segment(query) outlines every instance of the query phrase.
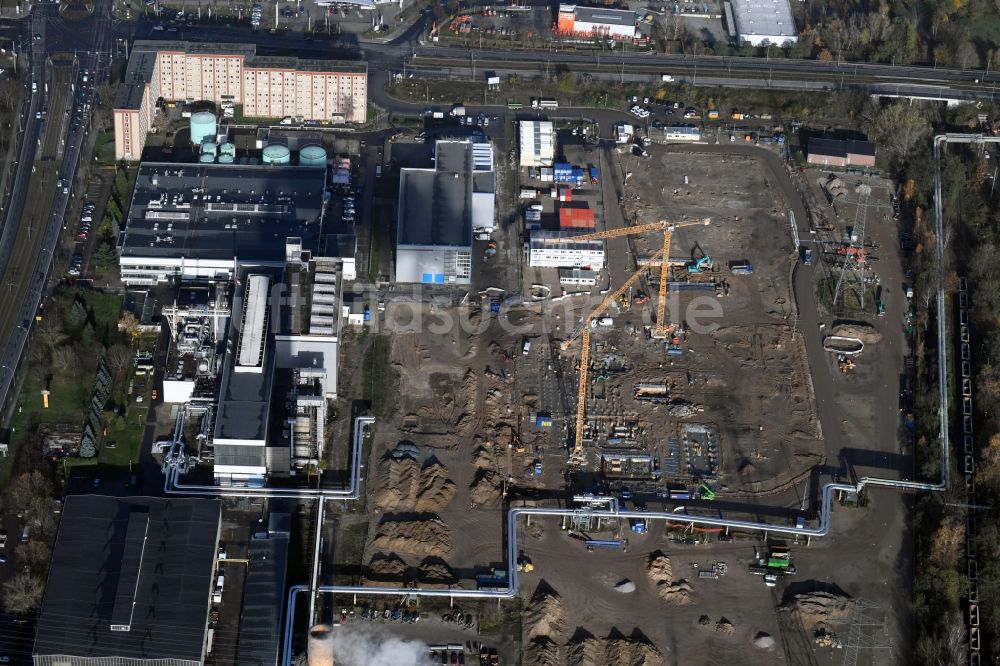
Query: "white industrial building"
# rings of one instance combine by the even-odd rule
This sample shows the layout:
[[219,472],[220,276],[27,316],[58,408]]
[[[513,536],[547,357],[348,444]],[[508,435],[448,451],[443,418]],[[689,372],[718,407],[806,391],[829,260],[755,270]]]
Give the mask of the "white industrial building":
[[403,168],[400,172],[395,280],[400,283],[449,284],[470,284],[473,234],[491,232],[495,229],[495,179],[492,145],[468,140],[440,140],[435,145],[435,166],[428,168]]
[[589,7],[561,4],[558,13],[556,28],[558,34],[570,36],[614,38],[625,38],[632,39],[636,37],[638,16],[635,11],[597,7]]
[[535,121],[519,121],[519,163],[521,167],[551,167],[555,158],[555,150],[556,146],[554,124],[550,121]]
[[748,43],[754,46],[774,45],[783,46],[795,42],[797,35],[789,0],[731,0],[727,4],[732,10],[725,13],[740,43]]
[[577,268],[584,268],[596,271],[603,268],[605,259],[604,240],[574,240],[576,234],[557,231],[536,230],[531,232],[528,244],[528,261],[530,267]]

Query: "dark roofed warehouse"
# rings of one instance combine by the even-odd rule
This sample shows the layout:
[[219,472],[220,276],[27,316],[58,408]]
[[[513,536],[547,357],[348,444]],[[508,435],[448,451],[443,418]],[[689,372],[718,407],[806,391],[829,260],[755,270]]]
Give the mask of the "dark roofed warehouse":
[[217,500],[195,499],[121,498],[83,495],[66,497],[39,618],[33,653],[34,666],[102,666],[160,664],[183,666],[203,663],[211,588],[221,524],[221,505]]

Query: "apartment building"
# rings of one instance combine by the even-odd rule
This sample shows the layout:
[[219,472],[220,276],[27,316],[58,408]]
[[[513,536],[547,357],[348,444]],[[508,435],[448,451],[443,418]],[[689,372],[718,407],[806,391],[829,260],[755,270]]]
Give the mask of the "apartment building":
[[243,106],[244,117],[264,118],[299,117],[305,120],[360,123],[366,121],[367,99],[367,65],[363,62],[348,62],[264,56],[257,56],[254,45],[145,41],[135,42],[124,81],[118,92],[114,109],[116,148],[116,159],[138,160],[151,125],[157,100],[231,102]]

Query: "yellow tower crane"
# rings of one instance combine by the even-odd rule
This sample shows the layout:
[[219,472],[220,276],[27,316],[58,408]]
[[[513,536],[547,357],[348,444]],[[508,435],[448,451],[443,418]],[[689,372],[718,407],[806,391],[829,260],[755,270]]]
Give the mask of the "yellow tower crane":
[[[669,253],[673,230],[680,227],[710,224],[710,218],[698,221],[673,225],[664,220],[658,222],[580,235],[571,237],[574,241],[595,240],[634,235],[655,231],[663,231],[663,243],[661,249],[654,254],[646,264],[648,266],[659,264],[661,268],[656,326],[653,337],[664,338],[668,335],[665,311],[669,270]],[[582,455],[586,412],[586,391],[589,368],[589,348],[591,324],[599,316],[637,281],[642,274],[642,269],[634,273],[617,289],[606,296],[604,300],[585,317],[580,328],[561,344],[561,349],[565,351],[579,335],[581,339],[581,353],[579,371],[578,400],[572,457],[579,460]]]

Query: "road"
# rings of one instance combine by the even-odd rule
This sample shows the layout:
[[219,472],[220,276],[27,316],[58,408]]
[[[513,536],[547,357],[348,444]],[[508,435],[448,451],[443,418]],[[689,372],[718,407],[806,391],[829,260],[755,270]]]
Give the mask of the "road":
[[405,66],[407,70],[439,76],[449,70],[474,65],[479,72],[487,69],[521,71],[552,68],[559,65],[597,75],[602,72],[630,79],[659,80],[663,73],[670,73],[677,82],[693,84],[811,90],[859,89],[886,95],[918,95],[938,99],[998,99],[996,88],[1000,81],[1000,73],[980,70],[961,70],[936,67],[775,58],[757,58],[648,53],[592,53],[573,50],[521,51],[470,48],[423,43],[426,20],[422,17],[398,37],[388,41],[359,41],[355,35],[340,35],[333,41],[315,40],[300,33],[270,34],[241,27],[228,28],[216,25],[187,27],[176,33],[153,31],[151,22],[143,22],[136,27],[124,25],[115,36],[151,39],[181,39],[193,41],[256,43],[260,54],[294,54],[304,57],[338,57],[367,60],[373,73],[402,72]]
[[[67,207],[78,188],[74,181],[88,124],[86,111],[75,113],[74,105],[84,102],[80,84],[83,70],[106,72],[101,53],[108,48],[111,29],[109,0],[98,0],[93,17],[68,24],[57,15],[58,5],[46,3],[34,6],[28,28],[31,37],[30,78],[38,88],[31,96],[26,115],[12,193],[0,235],[0,274],[5,292],[0,314],[0,404],[7,405],[14,383],[14,372],[22,357],[30,330],[50,276]],[[53,68],[52,56],[61,57],[76,51],[77,57],[58,70]],[[57,178],[67,181],[63,188],[53,186]],[[70,81],[75,83],[68,91],[64,85]],[[62,83],[56,91],[53,83]]]

